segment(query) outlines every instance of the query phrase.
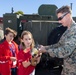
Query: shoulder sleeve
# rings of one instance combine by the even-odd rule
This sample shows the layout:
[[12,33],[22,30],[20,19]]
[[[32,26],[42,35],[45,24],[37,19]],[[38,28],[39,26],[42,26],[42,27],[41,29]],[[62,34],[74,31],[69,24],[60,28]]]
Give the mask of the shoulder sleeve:
[[0,50],[0,60],[2,61],[6,61],[10,60],[10,56],[8,55],[6,55],[5,47],[6,48],[3,43],[2,45],[1,43],[0,47],[1,45]]

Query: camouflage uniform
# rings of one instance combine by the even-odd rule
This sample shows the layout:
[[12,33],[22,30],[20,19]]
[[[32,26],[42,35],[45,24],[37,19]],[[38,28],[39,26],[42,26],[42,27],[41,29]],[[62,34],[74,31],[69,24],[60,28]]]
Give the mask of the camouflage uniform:
[[73,20],[71,27],[65,31],[60,40],[57,44],[52,45],[48,46],[46,46],[46,50],[48,50],[48,51],[51,56],[55,56],[60,58],[64,58],[63,72],[63,74],[61,75],[76,75],[76,24]]

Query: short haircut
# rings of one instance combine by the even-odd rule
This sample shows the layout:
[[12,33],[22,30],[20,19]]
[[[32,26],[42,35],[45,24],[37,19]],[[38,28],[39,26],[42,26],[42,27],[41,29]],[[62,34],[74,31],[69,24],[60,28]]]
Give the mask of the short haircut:
[[5,29],[5,35],[10,34],[8,33],[13,33],[15,38],[17,34],[17,32],[16,31],[8,27],[8,28]]
[[66,5],[67,6],[62,6],[62,7],[56,10],[56,14],[60,13],[64,13],[69,12],[71,14],[72,14],[72,10],[71,10],[70,6]]

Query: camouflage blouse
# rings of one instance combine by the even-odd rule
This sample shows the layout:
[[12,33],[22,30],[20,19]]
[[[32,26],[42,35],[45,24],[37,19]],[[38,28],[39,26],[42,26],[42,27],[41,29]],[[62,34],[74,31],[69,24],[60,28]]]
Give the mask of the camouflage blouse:
[[63,69],[63,74],[61,75],[76,75],[76,24],[73,20],[71,27],[65,31],[58,43],[53,45],[47,46],[46,47],[46,51],[47,49],[50,55],[51,56],[55,56],[61,58],[65,59],[64,60]]

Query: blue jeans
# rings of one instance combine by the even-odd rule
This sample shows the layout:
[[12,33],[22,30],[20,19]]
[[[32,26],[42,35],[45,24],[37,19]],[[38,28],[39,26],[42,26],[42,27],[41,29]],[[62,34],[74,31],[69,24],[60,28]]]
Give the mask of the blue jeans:
[[17,68],[11,68],[11,75],[17,75]]

